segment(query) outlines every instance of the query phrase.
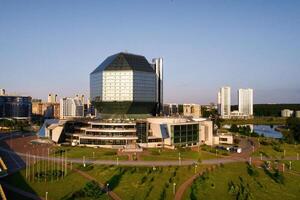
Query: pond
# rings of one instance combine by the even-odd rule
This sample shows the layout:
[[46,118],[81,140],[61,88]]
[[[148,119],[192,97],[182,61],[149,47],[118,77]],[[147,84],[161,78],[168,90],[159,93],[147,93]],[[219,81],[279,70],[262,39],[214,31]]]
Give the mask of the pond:
[[253,131],[261,135],[263,134],[266,137],[278,138],[282,138],[282,133],[278,131],[274,130],[279,126],[277,125],[253,125]]
[[[277,131],[276,130],[277,127],[279,127],[279,125],[257,125],[249,124],[245,124],[243,125],[238,125],[238,127],[243,126],[249,126],[251,130],[259,134],[260,135],[264,135],[266,137],[278,138],[282,138],[283,137],[281,132]],[[223,128],[229,129],[232,126],[228,124],[225,125],[223,125]]]

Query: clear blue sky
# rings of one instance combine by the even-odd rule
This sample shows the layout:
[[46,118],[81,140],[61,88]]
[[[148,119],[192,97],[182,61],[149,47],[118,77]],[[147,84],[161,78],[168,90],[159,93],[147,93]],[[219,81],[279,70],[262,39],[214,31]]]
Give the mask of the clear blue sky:
[[54,92],[60,96],[72,96],[77,93],[89,94],[89,73],[109,55],[122,51],[145,55],[148,60],[154,57],[163,56],[165,63],[164,90],[165,102],[187,102],[203,103],[216,102],[216,96],[219,86],[228,85],[232,87],[232,97],[235,103],[237,98],[236,89],[243,87],[255,88],[255,103],[300,103],[300,1],[278,0],[267,1],[261,0],[228,0],[204,1],[174,0],[99,0],[95,1],[59,0],[44,1],[40,0],[0,0],[0,88],[5,88],[10,92],[30,95],[36,98],[46,98],[48,92]]

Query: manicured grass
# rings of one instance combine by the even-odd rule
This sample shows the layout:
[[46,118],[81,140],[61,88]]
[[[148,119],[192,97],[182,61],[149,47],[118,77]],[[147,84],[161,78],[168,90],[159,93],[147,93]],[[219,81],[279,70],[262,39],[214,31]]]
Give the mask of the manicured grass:
[[[244,163],[233,163],[231,164],[227,164],[222,167],[218,168],[213,172],[209,172],[206,179],[202,178],[198,178],[188,190],[185,194],[185,199],[204,199],[208,200],[213,199],[227,199],[229,200],[234,199],[238,199],[234,194],[229,192],[231,187],[229,187],[231,180],[233,184],[234,184],[244,188],[243,194],[247,193],[254,199],[262,199],[266,200],[285,199],[285,200],[292,199],[298,199],[300,194],[300,176],[296,176],[289,173],[283,173],[284,180],[283,184],[275,182],[270,176],[265,173],[263,169],[255,168],[258,173],[258,175],[254,177],[249,175],[247,171],[247,165]],[[297,166],[300,165],[299,161],[295,161]]]
[[282,125],[286,124],[286,119],[288,118],[276,117],[255,117],[252,119],[224,119],[226,120],[222,121],[222,125],[227,124],[248,124],[265,125]]
[[65,178],[57,180],[49,181],[48,182],[40,181],[38,182],[37,180],[33,181],[26,180],[25,175],[25,170],[22,170],[22,171],[15,174],[11,176],[5,178],[5,179],[8,183],[21,189],[28,192],[35,193],[39,196],[41,197],[45,197],[45,193],[48,192],[48,198],[51,199],[61,199],[66,197],[70,195],[74,192],[82,188],[83,186],[87,181],[86,179],[79,175],[73,172],[68,174]]
[[[121,198],[125,200],[130,199],[174,199],[173,190],[173,183],[175,182],[177,187],[194,174],[195,170],[195,166],[169,167],[127,167],[105,166],[96,166],[93,170],[86,172],[101,182],[105,183],[108,182],[111,189],[118,194]],[[196,169],[198,171],[203,167],[199,165]]]
[[104,160],[116,160],[117,158],[118,157],[120,161],[121,160],[127,160],[128,158],[127,156],[117,156],[117,150],[113,149],[98,148],[84,147],[66,147],[60,146],[62,147],[55,147],[51,149],[52,153],[52,155],[58,156],[60,155],[59,151],[65,151],[68,158],[80,158],[82,159],[84,155],[85,157],[85,159]]
[[260,147],[251,155],[258,156],[260,156],[261,152],[264,157],[279,159],[283,158],[284,154],[284,149],[285,151],[285,157],[296,157],[298,152],[300,157],[300,147],[299,143],[298,145],[284,143],[282,144],[278,143],[275,145],[270,144],[268,145],[262,145],[261,143]]
[[141,158],[143,160],[153,161],[154,160],[178,160],[179,158],[179,153],[182,160],[199,160],[212,159],[219,157],[215,155],[202,150],[198,151],[187,150],[181,151],[177,150],[161,149],[148,149],[148,154],[142,155]]

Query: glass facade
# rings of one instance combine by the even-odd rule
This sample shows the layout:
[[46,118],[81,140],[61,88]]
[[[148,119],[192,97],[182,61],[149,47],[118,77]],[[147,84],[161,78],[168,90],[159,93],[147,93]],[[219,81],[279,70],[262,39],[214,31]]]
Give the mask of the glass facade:
[[136,133],[138,138],[137,142],[140,143],[147,143],[148,141],[148,123],[146,122],[137,122],[136,125]]
[[13,96],[0,96],[0,118],[27,118],[31,117],[31,110],[32,108],[31,97]]
[[98,139],[84,138],[80,138],[80,144],[89,145],[123,145],[135,143],[133,141],[129,140],[104,140]]
[[190,146],[194,145],[199,142],[199,124],[186,124],[182,125],[171,125],[171,129],[172,141],[175,146],[182,146],[182,147],[186,146]]
[[142,56],[124,53],[120,53],[109,57],[90,74],[90,90],[92,103],[101,114],[155,114],[157,104],[156,99],[156,74],[154,69],[148,62],[144,56]]

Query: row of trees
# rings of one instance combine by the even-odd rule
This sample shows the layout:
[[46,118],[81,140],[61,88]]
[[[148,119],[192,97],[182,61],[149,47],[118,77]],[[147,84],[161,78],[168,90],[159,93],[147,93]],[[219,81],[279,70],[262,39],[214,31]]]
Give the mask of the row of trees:
[[289,118],[287,119],[287,123],[286,125],[289,130],[285,135],[285,138],[289,141],[287,142],[292,142],[292,143],[296,142],[300,142],[300,118],[296,118],[292,117],[293,118]]
[[[258,116],[263,117],[263,116],[280,117],[281,115],[281,110],[285,109],[296,110],[294,111],[300,110],[300,104],[254,104],[253,107],[254,116]],[[233,105],[232,107],[231,105],[231,110],[238,110],[238,106],[237,105]]]
[[5,119],[0,119],[0,127],[6,127],[11,129],[12,130],[21,130],[21,131],[25,128],[23,127],[27,127],[29,126],[29,122],[25,120],[21,120]]
[[239,126],[235,124],[232,124],[229,130],[230,132],[239,133],[242,135],[257,137],[258,135],[258,134],[252,131],[251,130],[250,126],[248,125],[243,125]]

